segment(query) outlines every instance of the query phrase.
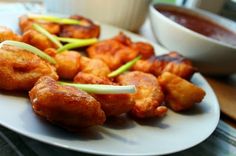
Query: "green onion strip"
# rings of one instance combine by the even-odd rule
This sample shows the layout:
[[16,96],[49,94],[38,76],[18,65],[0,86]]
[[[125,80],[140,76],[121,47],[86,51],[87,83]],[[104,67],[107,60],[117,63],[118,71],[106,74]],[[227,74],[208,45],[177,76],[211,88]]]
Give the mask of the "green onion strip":
[[89,93],[100,94],[122,94],[131,93],[135,93],[135,85],[119,86],[109,85],[87,84],[72,83],[62,82],[59,81],[58,83],[62,85],[71,86],[78,88],[84,91]]
[[137,57],[123,65],[114,71],[109,74],[108,77],[114,77],[118,76],[118,75],[123,73],[131,68],[137,61],[141,59],[141,56],[139,56]]
[[32,25],[33,29],[34,29],[40,33],[45,36],[59,48],[63,47],[63,46],[57,39],[57,38],[52,35],[45,29],[39,25],[35,23]]
[[86,39],[74,42],[69,43],[65,45],[57,50],[57,53],[60,53],[64,51],[72,49],[81,47],[86,46],[93,44],[97,42],[97,39],[95,38],[91,38],[93,39]]
[[4,45],[8,45],[17,47],[28,51],[36,55],[49,62],[53,64],[56,64],[56,61],[50,56],[43,52],[37,48],[25,43],[16,41],[6,40],[4,42],[0,43],[0,48]]
[[84,25],[82,22],[74,19],[66,18],[62,18],[54,16],[44,15],[28,15],[29,18],[36,20],[40,20],[56,23],[61,24],[65,24],[80,25]]

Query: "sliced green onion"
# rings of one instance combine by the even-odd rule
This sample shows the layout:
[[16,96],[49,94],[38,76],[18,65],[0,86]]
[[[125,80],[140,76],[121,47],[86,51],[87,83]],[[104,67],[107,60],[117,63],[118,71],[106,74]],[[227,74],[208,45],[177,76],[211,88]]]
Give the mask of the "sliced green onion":
[[29,18],[37,20],[41,20],[55,23],[61,24],[65,24],[80,25],[84,25],[82,22],[74,19],[66,18],[62,18],[54,16],[44,15],[28,15]]
[[28,51],[36,55],[49,62],[53,64],[56,64],[56,61],[51,57],[37,48],[25,43],[16,41],[6,40],[0,44],[0,48],[4,45],[9,45],[17,47]]
[[135,85],[119,86],[109,85],[87,84],[72,83],[62,82],[59,81],[58,83],[62,85],[71,86],[78,88],[84,91],[89,93],[100,94],[122,94],[131,93],[135,93]]
[[114,71],[109,74],[108,77],[116,77],[118,75],[123,73],[131,68],[137,61],[141,59],[141,56],[139,56],[137,57],[123,65]]
[[88,39],[75,42],[69,43],[58,49],[57,52],[60,53],[64,51],[72,49],[81,47],[86,46],[93,44],[97,42],[97,39],[95,38],[91,38],[93,39]]
[[39,25],[35,23],[32,25],[33,29],[34,29],[45,36],[58,47],[60,47],[58,48],[62,47],[62,45],[57,39],[57,38],[52,35],[45,29]]
[[96,40],[97,42],[97,39],[96,38],[84,39],[68,38],[62,37],[56,37],[57,39],[58,40],[62,42],[70,42],[68,43],[75,42],[87,42],[88,40],[88,42],[92,40]]

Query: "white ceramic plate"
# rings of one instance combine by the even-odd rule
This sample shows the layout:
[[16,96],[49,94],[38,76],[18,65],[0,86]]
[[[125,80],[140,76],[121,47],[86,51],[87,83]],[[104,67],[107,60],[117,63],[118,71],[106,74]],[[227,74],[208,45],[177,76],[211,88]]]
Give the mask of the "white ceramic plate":
[[[81,130],[81,132],[77,134],[70,133],[41,119],[33,113],[30,103],[26,95],[0,92],[0,124],[16,132],[36,140],[53,145],[62,147],[73,150],[90,153],[105,155],[158,155],[171,153],[183,150],[191,147],[203,141],[213,132],[217,125],[219,118],[219,105],[215,95],[211,88],[204,78],[199,74],[195,74],[191,81],[205,90],[207,94],[203,101],[191,110],[185,113],[175,113],[171,111],[168,112],[167,116],[161,119],[155,119],[144,121],[135,121],[124,116],[114,119],[109,120],[104,126],[93,127],[86,130]],[[18,20],[16,15],[6,15],[0,14],[0,24],[16,29],[17,27]],[[102,25],[102,38],[108,38],[117,34],[121,30],[110,26]],[[145,39],[131,33],[127,33],[134,41],[145,40]],[[155,48],[157,52],[162,53],[166,50],[155,44]]]

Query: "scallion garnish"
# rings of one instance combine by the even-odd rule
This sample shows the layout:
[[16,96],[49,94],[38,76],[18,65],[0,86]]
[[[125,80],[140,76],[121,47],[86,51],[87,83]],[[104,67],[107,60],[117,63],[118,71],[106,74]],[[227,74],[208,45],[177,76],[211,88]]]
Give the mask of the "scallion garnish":
[[88,40],[88,42],[92,40],[96,40],[97,42],[97,39],[96,38],[84,39],[70,38],[60,37],[56,37],[57,39],[58,40],[62,42],[70,42],[68,43],[77,42],[87,42]]
[[78,88],[84,91],[89,93],[100,94],[122,94],[131,93],[135,93],[135,87],[134,85],[120,86],[108,85],[92,84],[84,84],[74,83],[60,82],[61,81],[57,82],[62,85],[71,86]]
[[81,47],[86,46],[93,44],[97,42],[97,39],[96,38],[92,38],[92,39],[81,40],[76,42],[72,42],[65,45],[57,50],[58,53],[60,53],[64,51],[72,49]]
[[33,29],[34,29],[40,33],[45,36],[58,47],[58,48],[63,47],[61,43],[57,40],[57,38],[52,35],[45,29],[39,25],[35,23],[32,25]]
[[16,41],[6,40],[0,44],[0,48],[4,45],[8,45],[17,47],[28,51],[36,55],[49,62],[53,64],[56,64],[56,61],[51,57],[37,48],[25,43]]
[[118,76],[118,75],[123,73],[131,68],[141,57],[142,56],[139,56],[137,57],[123,65],[114,71],[109,74],[108,77],[114,77]]
[[54,16],[44,15],[28,15],[29,18],[36,20],[40,20],[56,23],[61,24],[65,24],[80,25],[84,25],[83,23],[77,20],[68,18],[62,18]]

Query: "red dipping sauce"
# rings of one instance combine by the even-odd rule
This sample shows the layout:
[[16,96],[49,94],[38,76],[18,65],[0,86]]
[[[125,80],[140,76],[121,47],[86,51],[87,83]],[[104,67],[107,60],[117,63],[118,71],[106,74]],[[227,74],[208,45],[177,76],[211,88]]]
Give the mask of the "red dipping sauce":
[[220,25],[203,17],[189,13],[185,11],[178,10],[174,10],[170,8],[160,8],[156,6],[155,5],[156,10],[157,10],[162,14],[175,22],[193,31],[203,35],[211,38],[231,45],[236,46],[236,34],[230,30]]

